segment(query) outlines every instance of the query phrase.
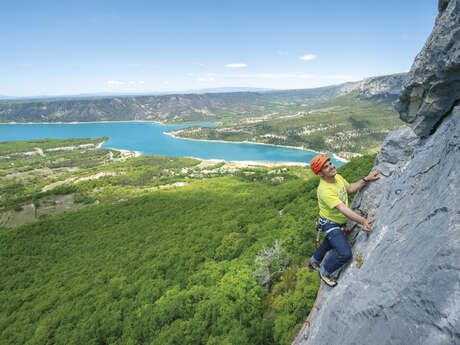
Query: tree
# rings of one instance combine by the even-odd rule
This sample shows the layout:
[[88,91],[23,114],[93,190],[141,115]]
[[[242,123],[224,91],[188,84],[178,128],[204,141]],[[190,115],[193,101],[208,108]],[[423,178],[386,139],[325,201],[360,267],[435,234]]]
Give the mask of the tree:
[[260,251],[255,260],[255,263],[257,267],[256,271],[253,272],[253,277],[259,278],[258,283],[262,286],[268,291],[270,288],[274,277],[282,273],[288,264],[288,260],[285,256],[281,248],[282,242],[277,240],[275,243],[274,247],[266,249],[265,245]]

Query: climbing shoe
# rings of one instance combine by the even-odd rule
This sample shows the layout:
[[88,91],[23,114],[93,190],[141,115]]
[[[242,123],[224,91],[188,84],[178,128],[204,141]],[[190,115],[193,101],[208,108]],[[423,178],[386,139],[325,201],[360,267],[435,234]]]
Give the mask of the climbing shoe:
[[320,267],[317,263],[310,261],[308,265],[308,267],[310,271],[310,272],[315,271],[313,270],[319,271]]
[[325,275],[323,275],[319,270],[319,274],[321,278],[327,286],[333,287],[337,285],[337,281],[336,281],[332,278]]

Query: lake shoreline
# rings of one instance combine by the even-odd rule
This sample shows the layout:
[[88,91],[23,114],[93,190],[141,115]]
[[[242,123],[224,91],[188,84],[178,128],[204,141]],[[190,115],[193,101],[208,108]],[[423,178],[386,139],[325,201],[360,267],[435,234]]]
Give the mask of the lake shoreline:
[[[173,137],[175,139],[179,139],[195,141],[213,142],[228,143],[241,144],[262,145],[275,147],[279,147],[307,151],[319,154],[324,154],[326,155],[328,153],[316,151],[306,148],[291,146],[262,143],[246,141],[238,141],[240,142],[232,141],[218,140],[200,139],[186,138],[174,135],[174,134],[166,132],[163,132],[163,134]],[[333,158],[339,161],[344,163],[348,163],[350,161],[340,157],[333,153],[329,153],[333,156]]]
[[[106,149],[109,149],[114,150],[119,152],[123,155],[126,156],[132,153],[133,153],[134,157],[138,157],[143,155],[141,151],[131,150],[121,149],[109,147],[106,147]],[[98,149],[102,148],[102,145],[107,141],[102,141],[95,147]]]
[[185,157],[188,158],[195,159],[201,161],[202,163],[213,164],[224,163],[228,165],[233,166],[236,168],[244,168],[252,166],[276,167],[289,166],[295,166],[306,167],[310,165],[308,163],[298,162],[287,162],[279,161],[275,162],[265,161],[243,161],[231,160],[229,161],[221,159],[205,159],[197,157]]
[[[214,140],[200,139],[184,138],[168,132],[173,129],[160,129],[161,133],[174,139],[180,139],[190,141],[215,143],[232,144],[239,144],[260,145],[277,148],[295,149],[313,154],[329,154],[337,161],[341,163],[347,163],[347,160],[333,153],[328,153],[320,152],[301,147],[254,142],[246,141],[234,142],[236,141]],[[203,125],[203,123],[175,124],[166,124],[161,122],[149,120],[132,120],[130,121],[102,121],[80,122],[33,122],[21,123],[15,122],[1,123],[4,125],[72,125],[99,124],[121,124],[126,123],[131,124],[135,123],[146,124],[150,124],[168,127],[183,126],[194,126]],[[247,159],[249,160],[239,160],[236,156],[237,160],[223,160],[226,162],[256,162],[256,164],[275,164],[279,163],[284,164],[296,164],[296,163],[307,164],[307,160],[303,163],[303,161],[291,161],[275,160],[271,161]],[[145,153],[140,150],[133,150],[110,147],[104,147],[124,153],[132,152],[137,157],[143,155],[147,155],[152,153]],[[212,158],[198,157],[197,159],[203,160],[212,159]],[[100,147],[105,144],[102,142],[97,146]],[[207,124],[218,124],[218,122],[206,123]],[[168,155],[166,154],[158,153],[158,155]]]

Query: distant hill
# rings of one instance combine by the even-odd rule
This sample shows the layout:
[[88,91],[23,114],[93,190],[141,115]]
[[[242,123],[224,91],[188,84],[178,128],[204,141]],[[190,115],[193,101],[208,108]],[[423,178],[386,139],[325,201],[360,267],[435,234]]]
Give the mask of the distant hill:
[[30,96],[8,96],[0,95],[0,100],[22,101],[31,100],[51,100],[96,98],[119,97],[128,97],[160,95],[181,94],[194,94],[213,93],[236,92],[261,92],[273,90],[274,89],[263,88],[241,87],[224,87],[222,88],[213,88],[184,90],[168,91],[135,92],[130,93],[116,92],[101,92],[63,95],[55,96],[50,95]]
[[[232,92],[259,92],[270,91],[274,89],[264,88],[240,87],[224,87],[222,88],[210,88],[194,90],[184,91],[184,93],[213,93]],[[170,92],[168,93],[172,93],[174,92]]]
[[405,75],[394,75],[366,79],[360,82],[350,83],[318,88],[293,90],[266,90],[256,92],[236,91],[241,88],[222,89],[228,92],[216,92],[220,89],[202,89],[200,94],[186,93],[165,95],[121,96],[88,96],[80,98],[63,97],[63,98],[37,100],[13,100],[0,102],[0,122],[74,122],[148,120],[171,123],[190,122],[217,121],[267,115],[275,113],[282,114],[287,114],[299,107],[307,106],[358,90],[358,95],[365,98],[387,98],[391,101],[397,97],[397,91],[402,83]]

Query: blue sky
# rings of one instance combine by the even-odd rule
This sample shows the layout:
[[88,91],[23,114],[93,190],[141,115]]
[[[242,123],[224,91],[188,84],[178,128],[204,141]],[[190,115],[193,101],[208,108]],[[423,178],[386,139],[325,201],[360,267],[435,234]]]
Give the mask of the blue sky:
[[238,86],[285,89],[318,87],[375,76],[408,71],[416,55],[421,49],[433,27],[437,12],[437,0],[331,0],[327,1],[309,0],[181,1],[172,0],[128,1],[65,1],[16,0],[0,2],[0,95],[15,96],[59,95],[102,92],[150,92]]

